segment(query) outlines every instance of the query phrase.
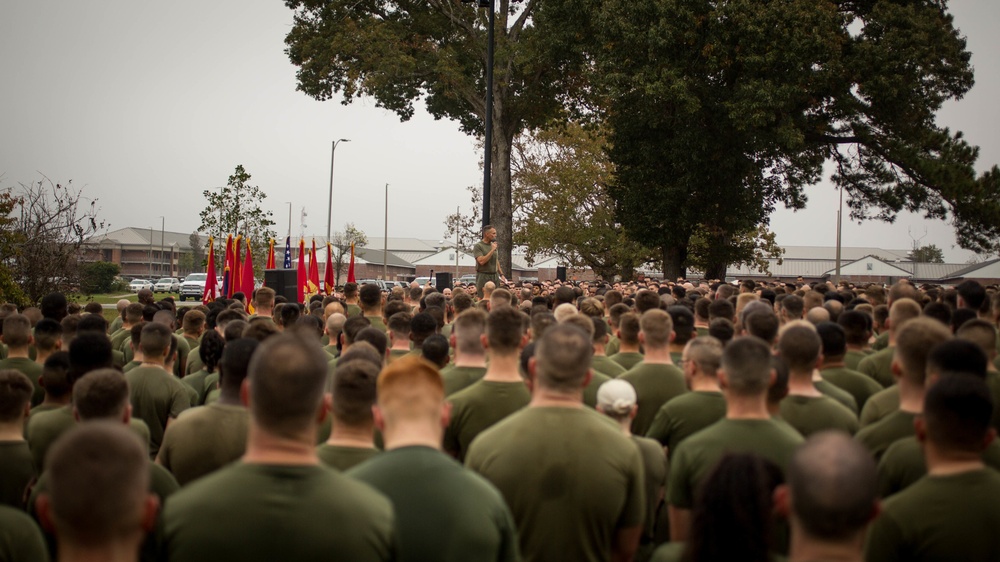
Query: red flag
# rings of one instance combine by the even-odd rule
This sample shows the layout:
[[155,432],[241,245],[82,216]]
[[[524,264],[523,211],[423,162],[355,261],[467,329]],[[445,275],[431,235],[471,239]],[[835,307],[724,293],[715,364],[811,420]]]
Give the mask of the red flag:
[[347,282],[356,282],[355,275],[355,249],[353,241],[351,244],[351,251],[349,264],[347,276]]
[[242,286],[242,261],[241,256],[243,235],[237,235],[234,245],[232,274],[232,281],[230,285],[231,290],[228,296],[230,299],[235,292],[245,292]]
[[298,302],[303,303],[305,300],[305,291],[308,279],[305,261],[305,251],[304,240],[300,238],[297,274],[297,296]]
[[249,237],[246,240],[246,250],[245,259],[242,265],[242,274],[241,287],[247,297],[248,303],[251,299],[251,295],[255,287],[255,281],[250,243]]
[[332,252],[331,245],[328,241],[327,246],[327,254],[324,278],[324,292],[328,295],[332,294],[334,289],[335,284],[332,260]]
[[230,233],[227,238],[223,270],[223,284],[220,295],[225,298],[229,298],[232,290],[232,279],[231,273],[233,269],[233,238]]
[[319,289],[319,277],[317,260],[315,240],[312,240],[310,259],[308,274],[308,292],[310,295],[318,293]]
[[215,300],[218,291],[215,267],[214,248],[214,241],[212,237],[209,238],[209,253],[206,271],[206,279],[205,288],[202,301],[205,305]]
[[272,238],[269,243],[269,251],[265,269],[275,269],[275,250],[274,252],[275,244],[275,240]]

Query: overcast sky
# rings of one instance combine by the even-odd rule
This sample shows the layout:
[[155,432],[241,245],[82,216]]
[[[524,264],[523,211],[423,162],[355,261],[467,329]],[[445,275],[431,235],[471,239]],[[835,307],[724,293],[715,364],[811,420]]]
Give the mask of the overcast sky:
[[[434,120],[420,109],[408,123],[362,99],[346,107],[337,101],[318,102],[295,90],[295,67],[286,59],[283,40],[291,25],[291,13],[280,0],[180,0],[166,4],[128,0],[3,0],[0,4],[0,69],[4,88],[0,108],[0,187],[10,187],[46,176],[57,182],[72,181],[98,200],[102,216],[114,229],[128,226],[160,228],[163,215],[167,231],[191,232],[201,224],[197,213],[206,205],[201,191],[224,185],[237,164],[242,164],[268,196],[262,205],[273,212],[279,234],[287,232],[290,201],[293,237],[300,234],[300,212],[307,207],[305,234],[325,235],[331,141],[344,137],[352,141],[338,146],[335,169],[333,225],[337,231],[350,220],[370,236],[382,236],[385,183],[389,185],[389,236],[442,239],[445,217],[459,205],[470,207],[466,186],[482,183],[474,140],[460,133],[454,122]],[[1000,2],[993,0],[954,0],[950,7],[973,55],[977,83],[965,99],[947,104],[938,120],[981,147],[979,171],[1000,162],[1000,39],[995,31],[1000,18]],[[894,225],[844,223],[844,245],[910,248],[914,239],[941,247],[949,261],[964,263],[972,254],[958,248],[949,224],[903,215]],[[780,210],[771,220],[780,245],[835,245],[837,193],[827,184],[810,189],[808,210],[796,213]]]

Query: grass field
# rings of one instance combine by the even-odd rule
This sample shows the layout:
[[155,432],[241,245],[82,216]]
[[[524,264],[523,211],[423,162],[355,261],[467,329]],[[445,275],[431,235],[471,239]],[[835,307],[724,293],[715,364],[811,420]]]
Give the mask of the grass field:
[[[132,302],[137,302],[137,294],[133,293],[118,293],[116,294],[97,294],[93,295],[73,294],[69,295],[70,300],[74,301],[84,306],[87,302],[96,302],[104,305],[115,304],[122,299],[126,299]],[[109,323],[113,321],[118,315],[116,308],[104,308],[103,314]],[[154,293],[154,299],[159,300],[167,297],[171,297],[179,304],[179,293]]]

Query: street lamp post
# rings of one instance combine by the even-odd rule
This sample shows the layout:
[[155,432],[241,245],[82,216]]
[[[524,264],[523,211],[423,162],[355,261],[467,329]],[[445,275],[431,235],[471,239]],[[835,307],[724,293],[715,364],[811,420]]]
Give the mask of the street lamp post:
[[[487,82],[485,122],[484,183],[483,192],[483,226],[490,224],[491,178],[492,150],[492,136],[494,55],[494,48],[495,42],[494,38],[495,18],[495,0],[478,0],[479,8],[489,8],[488,25],[486,76]],[[462,0],[463,3],[470,3],[475,0]]]
[[343,139],[343,138],[332,142],[330,174],[328,208],[327,235],[326,239],[329,243],[331,236],[332,214],[332,198],[334,175],[334,165],[335,151],[338,144],[342,142],[350,142],[350,139]]
[[160,275],[163,276],[163,266],[162,261],[164,250],[165,218],[165,216],[161,216],[161,237],[160,260]]
[[388,190],[389,184],[386,182],[385,189],[385,212],[384,233],[383,242],[384,240],[383,253],[383,280],[388,282],[387,267],[387,235],[388,213]]

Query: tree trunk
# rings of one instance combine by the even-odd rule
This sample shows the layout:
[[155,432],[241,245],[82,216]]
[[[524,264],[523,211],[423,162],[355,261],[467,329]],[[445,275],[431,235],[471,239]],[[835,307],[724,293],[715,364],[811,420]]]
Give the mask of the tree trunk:
[[687,248],[680,246],[671,246],[663,249],[663,279],[667,281],[673,281],[686,276],[686,269],[683,265],[687,255]]
[[503,104],[497,95],[494,100],[494,118],[491,171],[490,223],[497,229],[498,257],[500,267],[509,280],[512,276],[511,265],[513,223],[512,216],[511,157],[514,134],[506,131],[503,126]]

